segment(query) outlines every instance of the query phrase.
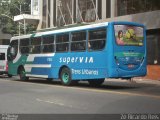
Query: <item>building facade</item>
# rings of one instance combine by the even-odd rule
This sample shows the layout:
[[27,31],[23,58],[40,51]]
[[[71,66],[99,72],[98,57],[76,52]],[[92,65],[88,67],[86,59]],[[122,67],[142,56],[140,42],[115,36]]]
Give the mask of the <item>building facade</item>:
[[115,21],[127,21],[138,22],[143,24],[146,25],[147,29],[147,45],[148,67],[148,75],[147,77],[151,79],[156,79],[160,80],[160,18],[157,16],[160,16],[160,1],[158,0],[32,0],[32,10],[33,14],[35,14],[39,16],[39,21],[37,29],[41,29],[54,27],[66,25],[70,24],[74,24],[82,22],[94,22]]

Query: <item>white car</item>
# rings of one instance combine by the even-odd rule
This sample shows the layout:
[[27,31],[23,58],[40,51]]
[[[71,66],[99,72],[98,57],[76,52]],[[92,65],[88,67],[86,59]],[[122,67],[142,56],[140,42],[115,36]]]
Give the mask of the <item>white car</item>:
[[8,67],[7,54],[8,45],[0,45],[0,75],[5,74],[9,75],[7,76],[10,77],[11,77],[13,76],[8,74]]

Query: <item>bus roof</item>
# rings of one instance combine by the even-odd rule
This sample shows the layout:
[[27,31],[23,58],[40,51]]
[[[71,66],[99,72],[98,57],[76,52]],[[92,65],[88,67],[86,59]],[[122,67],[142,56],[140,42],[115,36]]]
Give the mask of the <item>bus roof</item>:
[[53,34],[62,33],[74,31],[82,30],[96,28],[108,26],[108,22],[103,22],[105,23],[100,23],[85,25],[76,27],[72,27],[60,29],[53,30],[41,32],[39,32],[31,34],[19,36],[12,37],[11,40],[22,38],[37,37],[39,36]]
[[[22,38],[22,39],[25,38],[36,37],[46,35],[55,34],[69,32],[81,30],[83,30],[95,28],[104,27],[108,26],[108,23],[110,22],[100,22],[102,23],[97,23],[85,25],[86,24],[80,24],[80,26],[73,25],[67,26],[60,28],[54,28],[44,29],[47,31],[37,31],[36,33],[25,35],[12,37],[11,40]],[[127,24],[131,23],[135,25],[143,25],[138,23],[133,22],[123,21],[119,21],[117,22],[111,22],[109,23]]]

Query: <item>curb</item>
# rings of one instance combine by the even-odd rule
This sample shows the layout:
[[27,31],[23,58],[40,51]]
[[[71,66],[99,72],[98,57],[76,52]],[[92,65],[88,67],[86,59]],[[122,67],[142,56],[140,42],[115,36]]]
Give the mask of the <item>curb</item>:
[[137,78],[132,79],[138,83],[142,83],[151,84],[160,85],[160,80],[155,80],[147,79]]
[[[158,85],[159,87],[160,83],[160,80],[155,80],[140,78],[133,78],[131,81],[131,82],[136,83],[150,84]],[[130,81],[130,80],[114,79],[107,79],[104,81],[108,82],[112,82],[115,83],[113,82],[118,83],[126,83]]]

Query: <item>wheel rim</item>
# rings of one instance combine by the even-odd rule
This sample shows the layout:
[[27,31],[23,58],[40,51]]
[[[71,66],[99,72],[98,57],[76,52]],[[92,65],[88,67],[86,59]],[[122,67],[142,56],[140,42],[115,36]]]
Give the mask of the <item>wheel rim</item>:
[[69,81],[69,74],[67,73],[63,73],[62,78],[63,82],[66,83]]

